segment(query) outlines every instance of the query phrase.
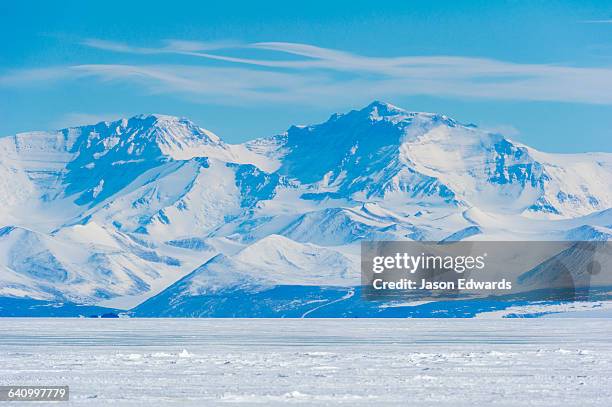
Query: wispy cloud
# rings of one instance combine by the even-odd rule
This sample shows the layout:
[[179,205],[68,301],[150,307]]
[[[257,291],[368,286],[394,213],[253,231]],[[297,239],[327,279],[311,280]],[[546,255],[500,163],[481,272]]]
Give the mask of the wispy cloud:
[[72,77],[69,67],[49,67],[47,68],[39,68],[16,70],[6,72],[2,75],[0,75],[0,86],[11,87],[15,87],[32,85],[39,86],[43,82],[50,82],[62,79],[68,79]]
[[612,24],[612,19],[600,19],[598,20],[585,20],[581,21],[581,23],[590,24]]
[[90,38],[82,41],[80,44],[93,48],[110,51],[126,53],[141,54],[149,54],[172,53],[188,52],[210,50],[215,50],[238,47],[240,43],[233,41],[216,41],[206,42],[196,41],[174,40],[171,39],[163,41],[164,46],[155,48],[140,47],[134,46],[128,44],[100,39]]
[[[39,81],[94,78],[98,80],[126,83],[137,83],[148,92],[180,95],[207,102],[242,104],[262,101],[313,104],[350,101],[411,95],[428,95],[458,98],[572,102],[602,104],[612,104],[612,69],[539,64],[521,64],[491,59],[450,56],[415,56],[373,57],[305,44],[278,42],[243,44],[235,42],[207,42],[167,40],[159,47],[139,47],[127,44],[89,38],[84,45],[106,51],[141,55],[174,54],[194,59],[184,64],[88,64],[13,72],[0,77],[0,86],[21,86]],[[266,56],[257,58],[245,56],[254,54]]]

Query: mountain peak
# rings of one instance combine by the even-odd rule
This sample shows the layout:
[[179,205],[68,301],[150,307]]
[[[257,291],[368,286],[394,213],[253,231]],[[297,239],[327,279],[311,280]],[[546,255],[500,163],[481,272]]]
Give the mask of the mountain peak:
[[[125,129],[134,128],[146,129],[151,128],[164,128],[184,126],[196,127],[191,121],[185,118],[180,118],[175,116],[159,114],[140,114],[112,121],[106,121],[98,123],[93,127],[103,127],[116,129],[120,132]],[[92,126],[82,126],[78,128],[86,128]]]
[[152,125],[172,125],[181,123],[190,124],[194,124],[186,118],[180,118],[176,116],[160,114],[155,113],[153,114],[140,114],[132,117],[128,119],[122,119],[123,121],[128,120],[126,121],[135,120],[142,121],[146,123],[150,123]]
[[161,114],[157,113],[154,113],[150,114],[141,114],[134,116],[135,118],[146,119],[150,118],[155,120],[162,121],[175,122],[181,120],[179,117],[171,115]]
[[365,112],[377,112],[378,115],[382,116],[386,116],[395,115],[403,113],[407,113],[406,111],[396,106],[386,102],[375,100],[360,111]]
[[64,133],[81,134],[81,146],[85,145],[88,149],[92,145],[102,142],[107,148],[109,143],[116,145],[120,143],[154,143],[168,146],[175,145],[181,148],[186,144],[190,145],[201,144],[223,144],[219,137],[213,133],[196,125],[188,119],[169,115],[157,114],[140,114],[128,118],[124,118],[114,121],[104,121],[96,124],[60,130]]
[[443,114],[417,111],[409,111],[386,102],[376,100],[357,112],[367,115],[370,120],[378,121],[381,120],[388,120],[392,122],[397,123],[407,119],[421,118],[422,120],[445,123],[446,125],[453,126],[457,124],[455,120]]
[[66,166],[67,171],[64,180],[67,185],[66,194],[78,194],[77,205],[100,201],[114,194],[144,172],[169,160],[187,160],[198,157],[224,156],[228,154],[226,146],[215,134],[194,124],[186,119],[160,114],[139,115],[110,122],[101,122],[95,125],[66,129],[62,131],[65,137],[73,139],[69,151],[76,155]]

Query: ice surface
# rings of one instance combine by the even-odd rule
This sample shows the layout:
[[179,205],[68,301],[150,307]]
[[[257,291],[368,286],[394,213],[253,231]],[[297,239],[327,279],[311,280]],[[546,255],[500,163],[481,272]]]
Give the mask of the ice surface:
[[2,319],[0,326],[0,385],[69,385],[71,402],[65,405],[91,406],[106,405],[122,406],[283,405],[360,405],[471,406],[480,405],[513,406],[608,406],[612,404],[612,321],[595,319],[496,320],[178,320]]

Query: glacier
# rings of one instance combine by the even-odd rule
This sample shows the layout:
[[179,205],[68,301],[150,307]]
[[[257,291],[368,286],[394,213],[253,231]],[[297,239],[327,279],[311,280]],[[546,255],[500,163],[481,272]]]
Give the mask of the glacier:
[[[132,310],[135,316],[377,316],[389,314],[389,306],[359,301],[359,242],[363,240],[412,240],[435,241],[480,240],[609,240],[612,235],[612,153],[553,154],[542,152],[498,134],[438,114],[408,111],[377,100],[362,109],[333,115],[323,124],[290,127],[285,133],[234,145],[186,119],[163,115],[147,115],[50,132],[31,132],[0,138],[0,303],[0,315],[10,315],[23,304],[23,315],[47,308]],[[415,313],[395,310],[394,316]]]

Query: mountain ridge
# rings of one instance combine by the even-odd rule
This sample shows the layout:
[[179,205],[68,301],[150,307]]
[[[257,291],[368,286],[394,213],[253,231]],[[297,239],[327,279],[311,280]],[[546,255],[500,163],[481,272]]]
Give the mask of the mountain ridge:
[[[31,132],[0,139],[0,202],[4,207],[0,223],[0,257],[0,296],[24,297],[128,308],[155,296],[215,258],[224,259],[226,267],[236,267],[248,281],[259,281],[256,274],[276,275],[271,284],[296,284],[316,281],[316,271],[326,263],[307,263],[308,258],[334,259],[347,267],[345,280],[329,276],[331,286],[358,285],[357,258],[361,239],[438,241],[464,239],[515,240],[563,240],[577,236],[590,239],[608,239],[612,222],[610,182],[612,178],[612,154],[600,153],[561,155],[540,152],[503,136],[435,113],[411,112],[377,100],[362,109],[333,115],[325,122],[307,126],[292,126],[285,133],[240,144],[226,144],[220,137],[186,119],[163,115],[146,115],[60,130],[54,133]],[[247,262],[242,257],[257,250],[274,253],[276,245],[287,250],[273,260],[252,254]],[[25,238],[42,242],[20,250]],[[312,270],[293,268],[296,264],[311,264]],[[286,272],[293,269],[293,280]]]

